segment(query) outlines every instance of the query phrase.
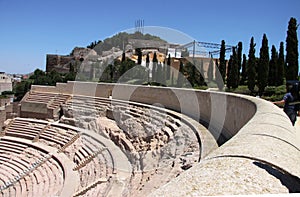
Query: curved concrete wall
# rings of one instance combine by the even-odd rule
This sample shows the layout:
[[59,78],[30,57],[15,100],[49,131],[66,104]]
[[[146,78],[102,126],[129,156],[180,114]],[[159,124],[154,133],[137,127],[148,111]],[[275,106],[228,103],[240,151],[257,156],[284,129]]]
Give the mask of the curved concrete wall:
[[[244,96],[242,97],[236,97],[237,100],[245,98],[245,102],[249,102],[255,104],[257,110],[254,115],[238,132],[235,136],[205,158],[200,163],[165,186],[156,191],[152,196],[179,196],[194,195],[198,196],[203,195],[222,195],[280,193],[296,192],[300,192],[300,169],[299,165],[300,159],[300,140],[299,135],[293,127],[285,114],[278,108],[266,101],[254,98]],[[241,111],[244,106],[238,106]],[[247,114],[247,111],[242,112]]]
[[166,88],[115,84],[103,84],[70,82],[67,84],[57,84],[56,88],[51,88],[34,86],[32,90],[38,90],[63,93],[105,97],[111,96],[115,99],[126,100],[148,104],[159,104],[165,107],[185,114],[205,124],[222,146],[217,149],[201,160],[201,162],[158,190],[152,195],[157,196],[215,195],[248,194],[279,193],[300,192],[300,141],[299,134],[291,124],[288,118],[283,111],[271,103],[260,99],[247,96],[187,89]]

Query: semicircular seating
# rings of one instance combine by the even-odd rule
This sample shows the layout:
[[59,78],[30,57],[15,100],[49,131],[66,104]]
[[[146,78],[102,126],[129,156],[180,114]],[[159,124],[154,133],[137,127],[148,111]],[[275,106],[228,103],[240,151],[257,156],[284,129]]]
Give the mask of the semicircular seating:
[[[64,116],[59,123],[27,118],[14,118],[2,133],[3,138],[7,137],[25,140],[38,146],[55,148],[57,154],[64,154],[73,164],[72,170],[78,174],[78,184],[74,192],[74,196],[91,195],[98,195],[103,196],[121,193],[137,196],[143,196],[173,178],[199,161],[201,156],[201,143],[198,131],[191,125],[186,124],[185,116],[163,108],[135,103],[96,97],[90,97],[77,95],[69,97],[63,105]],[[42,172],[37,170],[37,176],[43,176],[47,180],[41,181],[35,178],[35,182],[44,183],[37,189],[32,187],[30,192],[33,194],[38,192],[51,193],[49,185],[54,184],[50,181],[58,175],[47,175],[49,169]],[[54,94],[40,93],[30,93],[30,102],[41,101],[34,96],[41,96],[48,99]],[[96,128],[102,127],[102,130],[97,131],[92,127],[85,127],[89,123],[98,124]],[[117,147],[123,155],[123,160],[114,152]],[[126,170],[120,167],[125,160],[129,164]],[[80,123],[79,119],[86,120],[85,125]],[[118,183],[122,179],[123,186],[119,188]],[[24,178],[17,183],[23,183],[28,178]],[[68,125],[70,119],[74,119],[72,123]],[[65,162],[58,159],[60,163]],[[110,145],[106,142],[110,140]],[[59,183],[64,183],[62,179]]]
[[[21,142],[12,149],[10,142],[4,142],[2,146],[4,153],[0,161],[0,173],[4,178],[0,176],[1,192],[6,195],[24,194],[30,196],[37,194],[65,196],[144,196],[149,194],[158,195],[170,194],[176,196],[185,195],[240,194],[277,192],[297,191],[300,169],[291,163],[300,159],[298,138],[283,112],[267,102],[256,98],[224,93],[172,88],[151,87],[116,84],[96,84],[94,94],[89,95],[73,92],[76,85],[84,90],[89,88],[90,83],[70,82],[49,88],[38,86],[32,86],[31,98],[27,101],[25,97],[21,111],[25,118],[14,118],[1,133],[0,142],[8,139]],[[42,111],[50,102],[37,100],[38,92],[45,98],[55,95],[65,95],[55,110]],[[37,161],[44,162],[38,164],[27,158],[18,159],[24,148],[29,150],[31,155],[45,154]],[[25,176],[16,178],[16,174],[24,168],[29,162],[31,171]],[[36,119],[39,106],[44,115],[39,118],[48,120],[29,119],[31,112]],[[294,182],[295,186],[285,185],[285,180]],[[181,100],[175,97],[182,95],[189,99]],[[284,174],[279,178],[274,176],[274,172]],[[189,102],[194,95],[197,103]],[[116,87],[122,89],[110,95]],[[251,183],[258,183],[253,189]],[[267,180],[271,185],[263,185]],[[225,182],[229,187],[221,187]],[[156,106],[155,103],[160,103],[162,107]],[[205,124],[207,128],[203,127],[199,122]],[[10,158],[8,155],[5,151],[10,151]],[[41,168],[47,164],[45,171]],[[56,181],[61,185],[56,187]],[[31,109],[34,105],[38,109]],[[287,151],[282,153],[282,148]],[[238,188],[234,191],[231,187]]]

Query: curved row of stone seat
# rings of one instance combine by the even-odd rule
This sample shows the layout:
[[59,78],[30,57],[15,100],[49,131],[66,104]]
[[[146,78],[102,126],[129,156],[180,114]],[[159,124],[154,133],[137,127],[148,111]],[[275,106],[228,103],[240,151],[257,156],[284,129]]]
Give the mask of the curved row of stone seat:
[[[133,118],[143,118],[145,119],[144,123],[146,123],[145,126],[150,127],[149,130],[153,130],[159,127],[167,138],[164,143],[168,142],[169,138],[173,138],[173,132],[178,129],[181,125],[179,118],[175,116],[172,113],[166,114],[166,112],[161,111],[155,112],[158,110],[151,109],[147,106],[140,107],[136,105],[130,104],[120,101],[115,101],[102,98],[91,98],[95,101],[96,99],[97,101],[96,105],[93,101],[93,105],[91,106],[88,105],[87,102],[77,102],[77,99],[82,100],[88,100],[89,97],[77,96],[69,101],[66,106],[68,107],[72,106],[72,107],[76,106],[77,108],[81,108],[86,111],[90,110],[91,107],[93,111],[97,106],[103,105],[107,109],[100,108],[106,110],[106,114],[111,113],[108,117],[118,119],[120,118],[118,113],[121,113]],[[121,144],[129,151],[133,151],[132,149],[133,145],[132,143],[133,139],[123,138],[117,138],[121,140]],[[147,149],[151,148],[150,142],[145,149]],[[134,144],[141,146],[141,143],[135,142]],[[164,113],[161,116],[160,113]],[[73,108],[74,112],[76,110]],[[199,137],[196,138],[199,140]]]
[[58,127],[53,127],[49,122],[45,121],[37,121],[39,120],[29,119],[17,118],[12,120],[9,126],[3,131],[2,135],[10,136],[14,137],[18,137],[34,141],[43,140],[47,142],[57,146],[58,147],[62,147],[74,137],[77,133],[76,131],[73,131],[69,129],[66,129]]
[[[74,142],[78,141],[78,131],[73,127],[56,123],[50,123],[46,121],[20,118],[16,118],[6,129],[4,135],[9,137],[26,139],[30,141],[35,144],[38,143],[42,143],[48,146],[56,147],[58,152],[64,153],[64,151],[68,151],[72,146]],[[81,148],[77,147],[76,152],[76,156],[80,155],[78,161],[78,166],[80,166],[80,170],[82,177],[82,185],[81,189],[84,189],[84,187],[88,187],[88,184],[95,183],[100,178],[98,177],[107,179],[114,173],[114,164],[112,156],[107,150],[100,151],[101,148],[105,147],[105,144],[91,139],[88,135],[84,135],[79,139],[83,142]],[[54,142],[53,139],[48,138],[43,135],[49,130],[55,131],[58,133],[68,134],[69,132],[68,139],[64,141],[64,138],[57,139],[57,142],[60,142],[58,146],[54,146],[49,142]],[[31,133],[30,132],[30,128],[34,128],[32,134],[29,139],[27,132]],[[13,135],[14,131],[17,131],[17,134]],[[64,146],[70,142],[72,142],[66,147]],[[96,169],[101,166],[102,170]],[[93,158],[88,160],[92,154]],[[38,134],[38,140],[33,140],[36,139]],[[73,134],[77,131],[76,135]],[[96,152],[98,154],[93,154]]]
[[[87,111],[91,110],[96,111],[100,109],[105,110],[106,116],[112,119],[119,119],[117,112],[118,113],[122,113],[130,117],[137,118],[142,118],[142,117],[146,118],[146,121],[153,121],[148,123],[147,126],[152,127],[155,125],[160,125],[163,131],[168,138],[172,137],[172,133],[180,127],[181,123],[182,115],[178,116],[178,114],[174,115],[174,113],[169,110],[168,112],[158,108],[153,108],[153,106],[149,106],[136,103],[130,103],[118,100],[112,100],[104,98],[80,96],[76,95],[71,99],[67,102],[66,107],[72,107],[75,112],[78,108]],[[193,127],[193,124],[188,126]],[[93,102],[89,102],[90,99]],[[80,119],[80,113],[78,116]]]
[[[13,137],[0,137],[0,155],[1,193],[5,196],[31,196],[42,195],[46,193],[50,194],[59,193],[62,188],[63,173],[61,168],[53,158],[45,151],[32,145],[30,141],[26,142],[20,142],[17,138]],[[11,151],[15,146],[18,152],[13,152]],[[11,149],[7,149],[8,146]]]
[[[198,129],[200,124],[194,121],[192,124],[187,124],[187,122],[192,120],[187,120],[188,117],[183,117],[184,115],[165,109],[160,109],[162,108],[152,106],[135,103],[130,103],[122,101],[106,99],[104,98],[97,98],[81,96],[76,96],[69,100],[65,106],[69,111],[69,107],[75,111],[76,109],[83,110],[87,112],[90,110],[93,112],[97,112],[97,110],[105,110],[110,111],[109,118],[114,118],[120,115],[112,113],[122,113],[132,118],[139,119],[145,117],[151,118],[152,124],[161,125],[161,129],[168,140],[173,137],[173,133],[185,124],[193,128],[193,132],[195,133],[195,139],[200,141],[197,143],[201,144],[200,139],[198,132]],[[135,190],[144,190],[144,192],[140,192],[139,195],[146,194],[147,183],[151,182],[152,186],[154,184],[156,188],[163,182],[162,180],[166,181],[165,183],[180,173],[177,169],[172,171],[172,162],[169,166],[169,170],[167,174],[171,177],[168,179],[163,175],[162,168],[157,169],[153,169],[149,172],[136,171],[129,182],[132,194],[138,194]],[[136,149],[132,142],[133,140],[129,138],[124,138],[120,137],[120,132],[115,136],[111,135],[111,132],[107,132],[110,137],[112,141],[121,141],[115,144],[123,146],[125,151],[134,152],[138,152],[141,151]],[[168,169],[168,166],[165,166],[164,165],[164,169]],[[89,99],[92,100],[89,105]],[[98,113],[101,114],[108,114],[107,113]],[[195,125],[198,126],[198,128],[195,128]],[[214,148],[216,148],[217,144],[216,143]],[[199,157],[202,154],[198,153]],[[149,151],[148,147],[145,149]],[[132,186],[136,184],[136,187]]]
[[[76,96],[76,98],[80,97],[82,98],[79,102],[72,98],[72,102],[66,103],[75,108],[80,108],[84,110],[88,110],[89,109],[98,111],[106,108],[110,109],[113,111],[117,108],[119,108],[121,113],[125,114],[127,116],[137,120],[147,116],[152,118],[152,124],[147,125],[153,130],[153,124],[160,125],[163,135],[167,137],[167,142],[172,137],[174,132],[179,128],[186,124],[186,122],[182,123],[182,116],[174,115],[172,111],[166,112],[166,110],[157,108],[151,112],[153,106],[143,106],[139,104],[134,104],[122,101],[118,101],[116,100],[112,101],[108,99],[102,98],[93,98],[81,96]],[[155,180],[155,173],[152,172],[150,173],[139,173],[142,175],[137,179],[140,185],[150,180]],[[121,138],[121,142],[124,147],[128,147],[126,151],[134,151],[139,152],[140,150],[135,150],[132,139],[124,137],[126,138]],[[192,129],[196,135],[194,137],[196,142],[198,140],[199,147],[201,143],[199,140],[200,139],[197,135],[197,129]],[[81,157],[80,160],[84,160],[88,157]],[[144,149],[148,150],[149,148],[141,147],[141,150]],[[194,127],[194,125],[187,125],[187,127]],[[83,151],[78,151],[78,153],[83,154]],[[178,172],[174,173],[174,177],[176,176]],[[154,172],[159,170],[153,169]],[[59,147],[63,147],[62,143]],[[88,163],[83,167],[87,167]],[[173,170],[171,167],[169,172]],[[152,141],[148,140],[149,144]],[[200,153],[200,148],[197,149]],[[82,163],[79,160],[78,164]],[[144,112],[148,110],[150,112]],[[46,138],[45,141],[49,141]],[[137,141],[135,147],[138,143]],[[153,173],[153,178],[151,174]],[[93,161],[93,159],[89,162]],[[156,148],[152,149],[155,150]],[[143,187],[146,188],[147,186]],[[66,144],[66,142],[63,143]]]
[[[169,115],[163,113],[163,116],[160,116],[160,113],[156,113],[155,114],[156,110],[150,110],[148,113],[143,110],[145,109],[149,110],[149,106],[146,108],[144,105],[144,109],[140,109],[135,105],[130,104],[120,101],[114,101],[107,99],[103,98],[91,97],[79,96],[75,96],[67,102],[66,107],[71,107],[74,111],[77,109],[81,109],[85,111],[94,110],[92,111],[96,113],[92,115],[94,115],[101,110],[105,111],[102,114],[107,110],[113,111],[117,109],[120,112],[124,112],[124,114],[128,114],[129,116],[137,118],[146,117],[151,117],[150,124],[148,124],[149,127],[153,127],[153,125],[166,125],[162,128],[168,138],[172,137],[172,132],[174,132],[177,128],[181,126],[179,118],[172,116],[169,112]],[[115,117],[110,116],[111,119]]]
[[[299,135],[291,125],[287,116],[280,110],[270,103],[260,99],[239,95],[218,92],[173,88],[139,86],[124,84],[100,84],[81,82],[69,82],[66,84],[57,84],[56,88],[34,87],[31,88],[41,91],[63,92],[64,91],[68,94],[73,94],[74,88],[84,94],[91,94],[95,93],[98,97],[109,97],[113,91],[112,99],[127,100],[151,105],[154,103],[159,103],[168,109],[183,113],[198,122],[204,123],[221,146],[221,147],[212,152],[197,165],[162,187],[152,195],[156,196],[215,195],[278,193],[285,193],[299,191],[299,185],[300,169],[298,163],[300,163],[299,148]],[[89,89],[90,87],[94,88],[90,91],[84,91]],[[201,136],[201,143],[205,142]],[[201,148],[206,147],[203,143]]]
[[46,106],[50,109],[54,109],[60,106],[60,104],[65,103],[69,96],[64,94],[46,93],[31,91],[30,91],[28,95],[27,95],[23,101],[29,102],[33,102],[44,103],[48,105]]
[[102,184],[102,188],[107,188],[109,185],[109,179],[112,175],[114,170],[114,164],[113,159],[109,151],[105,146],[105,144],[93,139],[92,137],[83,133],[78,140],[77,140],[63,151],[68,154],[69,158],[77,165],[73,170],[78,171],[80,178],[80,186],[77,191],[78,195],[81,194],[85,194],[88,190],[92,188],[98,184]]

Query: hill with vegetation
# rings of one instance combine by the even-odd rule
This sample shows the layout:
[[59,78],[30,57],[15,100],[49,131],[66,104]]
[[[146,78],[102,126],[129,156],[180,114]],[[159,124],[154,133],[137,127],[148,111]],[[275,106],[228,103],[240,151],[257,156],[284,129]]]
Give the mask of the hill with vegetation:
[[103,53],[101,52],[110,50],[114,47],[116,47],[120,49],[123,49],[123,46],[125,46],[130,42],[127,42],[131,39],[136,39],[147,40],[158,41],[167,43],[166,41],[157,36],[152,35],[148,34],[143,34],[140,32],[130,33],[124,32],[122,32],[115,35],[110,38],[107,38],[103,41],[95,41],[93,42],[89,45],[86,47],[89,48],[93,49],[99,54]]

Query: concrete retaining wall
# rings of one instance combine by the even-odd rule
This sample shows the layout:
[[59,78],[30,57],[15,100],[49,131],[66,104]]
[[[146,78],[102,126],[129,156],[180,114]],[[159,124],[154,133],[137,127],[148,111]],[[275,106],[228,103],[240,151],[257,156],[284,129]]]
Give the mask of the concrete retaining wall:
[[35,90],[72,94],[79,94],[93,96],[107,97],[111,96],[115,99],[128,100],[148,104],[159,105],[185,114],[205,124],[222,146],[211,153],[198,164],[156,191],[152,196],[182,196],[250,194],[277,193],[300,192],[300,139],[298,134],[283,111],[271,103],[260,99],[241,95],[185,89],[167,88],[113,84],[78,83],[70,82],[66,84],[57,84],[56,88],[48,88],[36,86],[31,87]]

